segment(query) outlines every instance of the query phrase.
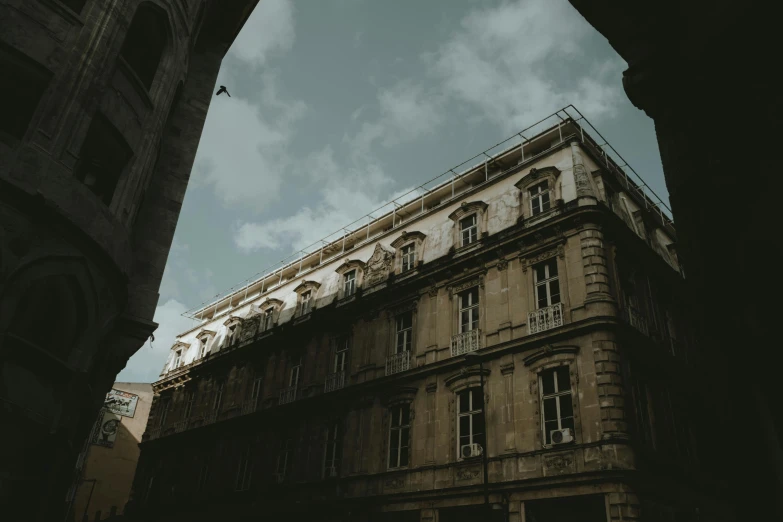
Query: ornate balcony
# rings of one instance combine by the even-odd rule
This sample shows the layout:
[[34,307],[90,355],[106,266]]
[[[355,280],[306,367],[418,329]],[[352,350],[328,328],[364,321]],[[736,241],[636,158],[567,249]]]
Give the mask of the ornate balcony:
[[640,311],[635,308],[631,306],[626,306],[626,314],[629,324],[635,328],[645,336],[649,336],[649,330],[646,318],[642,315]]
[[533,311],[528,313],[528,319],[529,333],[532,334],[544,331],[564,325],[563,312],[563,304],[559,303]]
[[452,356],[457,356],[476,351],[480,349],[481,335],[481,331],[478,329],[474,329],[469,331],[454,335],[451,340],[451,352]]
[[403,351],[389,356],[388,355],[386,362],[386,375],[390,375],[401,372],[406,371],[410,369],[410,351]]
[[324,387],[324,392],[326,393],[343,388],[345,385],[345,371],[338,371],[327,376]]
[[297,399],[297,386],[290,386],[292,387],[287,387],[280,390],[279,395],[279,403],[280,405],[292,402]]

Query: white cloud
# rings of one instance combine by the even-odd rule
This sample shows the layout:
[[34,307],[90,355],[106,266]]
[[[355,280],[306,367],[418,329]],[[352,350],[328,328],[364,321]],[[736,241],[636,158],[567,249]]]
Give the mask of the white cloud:
[[144,344],[129,360],[126,366],[118,375],[116,380],[123,382],[153,382],[157,380],[164,365],[169,352],[176,339],[177,335],[194,326],[195,322],[180,315],[186,311],[185,305],[171,298],[164,304],[157,307],[153,320],[158,323],[159,327],[154,333],[155,340]]
[[293,8],[291,0],[262,0],[255,8],[231,47],[229,54],[243,61],[258,65],[262,65],[268,60],[268,56],[276,51],[284,51],[290,49],[294,42],[295,36],[293,17]]
[[[592,30],[566,0],[525,0],[515,2],[505,1],[498,6],[474,10],[463,19],[459,30],[435,52],[424,55],[424,59],[442,83],[444,90],[459,102],[468,103],[479,109],[483,116],[508,132],[514,132],[571,103],[595,119],[612,114],[615,101],[620,94],[612,74],[621,62],[599,65],[584,63],[587,58],[581,53],[581,45]],[[602,84],[600,80],[612,77],[612,84]],[[564,77],[556,81],[557,73]]]
[[304,115],[306,108],[304,102],[283,100],[278,94],[277,80],[274,75],[267,73],[262,76],[261,101],[259,106],[237,95],[231,98],[221,96],[213,99],[204,127],[194,169],[194,182],[203,185],[212,185],[218,198],[226,204],[241,204],[254,210],[277,197],[285,170],[291,166],[288,147],[294,132],[295,123]]

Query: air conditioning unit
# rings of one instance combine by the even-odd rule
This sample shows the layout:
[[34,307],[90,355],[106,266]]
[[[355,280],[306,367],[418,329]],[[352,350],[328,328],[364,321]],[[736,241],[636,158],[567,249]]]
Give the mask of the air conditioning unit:
[[328,467],[326,470],[326,476],[331,478],[336,477],[337,477],[337,468],[335,467]]
[[556,445],[561,444],[572,442],[574,440],[572,432],[570,428],[564,428],[566,429],[555,430],[551,430],[550,435],[552,444]]
[[480,456],[483,452],[483,448],[478,444],[473,444],[463,445],[461,448],[461,454],[462,458],[468,458]]

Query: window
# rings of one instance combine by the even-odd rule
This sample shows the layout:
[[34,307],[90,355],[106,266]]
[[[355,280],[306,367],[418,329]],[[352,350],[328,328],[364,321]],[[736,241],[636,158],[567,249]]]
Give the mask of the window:
[[483,397],[480,388],[469,388],[458,393],[458,425],[459,457],[462,458],[462,448],[467,445],[474,444],[479,444],[483,449],[485,445],[485,426],[483,406]]
[[474,287],[459,294],[460,330],[460,334],[477,329],[479,325],[479,296],[478,287]]
[[122,57],[145,87],[149,90],[157,72],[166,43],[168,31],[168,26],[165,13],[157,7],[147,4],[142,4],[138,9],[131,23],[120,53]]
[[473,214],[460,220],[461,246],[465,246],[474,243],[478,238],[478,231],[477,214]]
[[264,331],[266,331],[272,328],[274,323],[273,320],[274,309],[270,308],[265,311],[263,316],[263,320],[262,327]]
[[222,405],[222,401],[224,388],[224,382],[220,381],[222,382],[217,383],[214,394],[212,408],[214,412],[219,412]]
[[301,356],[300,358],[295,359],[294,363],[291,368],[289,376],[289,384],[288,382],[289,387],[296,387],[298,384],[302,364],[301,360]]
[[558,277],[557,260],[551,259],[535,266],[535,289],[538,309],[545,308],[560,303],[560,290]]
[[110,205],[118,182],[125,168],[133,153],[121,133],[101,114],[96,114],[93,118],[79,153],[79,159],[74,169],[74,176],[93,192],[105,205]]
[[251,450],[248,446],[242,453],[239,460],[236,479],[235,488],[236,491],[247,491],[250,487],[252,473],[251,454]]
[[278,481],[282,481],[286,477],[289,467],[293,442],[291,438],[284,438],[281,442],[280,448],[277,459],[276,470],[276,474]]
[[390,423],[388,464],[389,469],[404,467],[408,466],[409,458],[410,413],[410,404],[401,404],[390,409]]
[[0,131],[6,133],[15,138],[20,139],[24,136],[41,99],[47,88],[52,75],[50,71],[10,46],[0,44],[0,68],[3,72],[6,79],[0,83]]
[[312,301],[312,291],[308,290],[301,294],[301,314],[304,315],[311,311]]
[[347,359],[349,347],[349,340],[348,336],[338,337],[336,341],[336,347],[334,365],[333,369],[334,373],[344,372],[347,365]]
[[337,476],[339,461],[338,457],[339,449],[338,445],[339,423],[336,422],[325,429],[325,435],[324,459],[323,466],[323,475],[325,478]]
[[257,407],[259,399],[261,395],[262,390],[263,380],[261,376],[256,376],[253,382],[251,393],[251,400],[255,407]]
[[395,353],[407,352],[411,351],[412,343],[412,318],[413,314],[412,311],[408,311],[397,316],[396,321],[396,340]]
[[164,398],[162,401],[159,426],[162,427],[165,425],[169,411],[171,402],[169,398]]
[[238,324],[236,322],[235,324],[229,325],[228,328],[227,346],[229,346],[233,345],[236,339],[236,336]]
[[561,366],[556,368],[544,371],[539,375],[540,382],[543,424],[545,445],[551,444],[551,437],[552,431],[569,428],[574,433],[574,420],[569,371],[568,366]]
[[531,188],[529,192],[530,196],[531,214],[534,216],[549,210],[551,205],[550,200],[550,192],[548,187],[548,183],[544,182],[536,185]]
[[401,248],[401,271],[406,272],[413,269],[415,267],[416,257],[416,252],[415,243],[411,243],[406,245]]
[[175,352],[174,359],[172,367],[174,369],[178,368],[181,364],[182,360],[182,350],[176,350]]
[[186,419],[190,418],[193,408],[195,402],[196,394],[196,390],[189,390],[186,396],[184,413],[183,418]]
[[352,270],[345,273],[344,278],[344,292],[343,297],[347,297],[351,296],[355,293],[356,287],[356,270]]
[[201,345],[200,349],[199,358],[202,358],[206,356],[207,352],[209,337],[205,337],[201,339],[200,340]]

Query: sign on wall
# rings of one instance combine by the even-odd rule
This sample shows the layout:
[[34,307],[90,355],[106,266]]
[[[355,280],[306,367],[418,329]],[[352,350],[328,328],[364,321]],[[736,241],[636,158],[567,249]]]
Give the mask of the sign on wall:
[[107,394],[104,408],[117,415],[128,417],[134,417],[139,396],[137,395],[114,389],[113,389]]
[[114,445],[121,420],[121,416],[106,410],[102,410],[95,428],[92,435],[92,444],[112,448]]

